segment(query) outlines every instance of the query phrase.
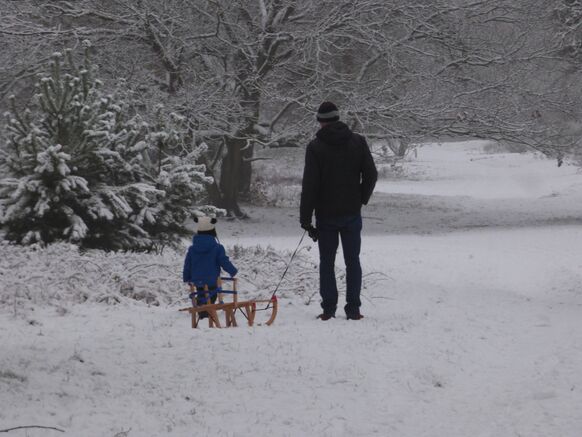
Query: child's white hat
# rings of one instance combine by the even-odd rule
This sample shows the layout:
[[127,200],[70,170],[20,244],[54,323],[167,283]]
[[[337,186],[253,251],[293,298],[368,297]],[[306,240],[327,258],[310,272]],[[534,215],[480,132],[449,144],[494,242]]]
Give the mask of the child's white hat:
[[198,232],[203,231],[210,231],[214,229],[215,229],[215,223],[216,225],[218,219],[205,216],[201,216],[203,217],[194,217],[194,221],[198,224],[197,230]]

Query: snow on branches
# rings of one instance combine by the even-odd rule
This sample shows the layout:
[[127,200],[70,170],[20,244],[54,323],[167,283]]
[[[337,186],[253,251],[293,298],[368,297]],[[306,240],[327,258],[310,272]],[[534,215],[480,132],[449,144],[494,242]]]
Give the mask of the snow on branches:
[[[12,307],[16,310],[25,306],[65,306],[69,304],[89,302],[108,304],[130,304],[138,302],[148,305],[178,307],[188,305],[188,287],[182,283],[181,271],[185,251],[167,250],[160,254],[107,252],[99,250],[79,250],[78,246],[65,243],[58,243],[43,247],[37,244],[24,247],[0,240],[0,251],[3,255],[0,262],[0,307]],[[239,271],[241,298],[268,298],[275,289],[292,253],[262,246],[244,247],[236,245],[227,248],[227,252]],[[278,290],[278,296],[296,304],[315,304],[319,303],[318,286],[318,262],[307,252],[308,248],[304,246],[297,254]],[[387,278],[377,271],[363,275],[363,298],[366,299],[366,290],[379,285]],[[345,271],[340,270],[338,285],[340,289],[345,289]]]
[[188,138],[185,120],[177,115],[165,115],[162,107],[158,108],[156,124],[149,126],[133,108],[130,93],[122,87],[114,94],[105,94],[101,89],[101,82],[93,77],[94,70],[86,53],[84,66],[80,68],[74,63],[71,50],[53,54],[49,73],[40,78],[32,106],[20,112],[13,98],[7,122],[7,142],[0,155],[0,163],[6,176],[0,180],[0,223],[5,230],[7,239],[24,244],[65,241],[89,248],[133,250],[150,250],[177,243],[188,231],[183,222],[195,211],[203,207],[207,185],[213,181],[205,175],[205,167],[197,162],[206,148],[194,145]]

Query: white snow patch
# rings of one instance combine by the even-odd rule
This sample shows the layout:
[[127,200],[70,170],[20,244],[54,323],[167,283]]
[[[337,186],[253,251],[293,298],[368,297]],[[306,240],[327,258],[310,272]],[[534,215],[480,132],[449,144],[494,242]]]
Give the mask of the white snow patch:
[[[577,224],[557,226],[547,218],[562,218],[565,210],[573,222],[581,220],[572,204],[582,193],[575,170],[525,155],[469,160],[483,155],[471,144],[467,150],[456,144],[447,160],[436,146],[419,150],[435,154],[418,164],[417,173],[422,179],[403,182],[403,193],[468,196],[440,206],[442,210],[478,199],[505,215],[516,215],[513,227],[500,227],[496,218],[475,207],[467,212],[482,218],[482,228],[459,232],[452,222],[438,234],[393,233],[379,225],[367,231],[371,218],[366,220],[361,258],[365,273],[382,272],[388,277],[370,282],[362,294],[364,320],[355,323],[342,317],[343,294],[337,318],[325,323],[315,320],[317,305],[304,305],[310,292],[317,291],[316,251],[311,242],[303,241],[299,262],[292,265],[281,289],[280,313],[274,325],[212,330],[205,326],[191,330],[189,318],[169,296],[180,295],[181,255],[73,254],[65,257],[60,249],[34,252],[1,246],[0,365],[0,429],[30,424],[59,427],[76,436],[112,436],[125,432],[128,437],[212,435],[237,436],[291,436],[506,437],[578,437],[582,428],[582,318],[582,228]],[[261,209],[262,218],[244,222],[218,222],[219,236],[233,257],[236,252],[247,285],[257,291],[273,289],[291,253],[300,237],[296,211]],[[509,180],[525,168],[532,169],[542,185],[526,196],[548,193],[547,183],[561,192],[545,205],[541,223],[527,228],[520,211],[508,209],[507,194],[496,181]],[[74,288],[91,283],[104,294],[123,295],[104,272],[129,273],[135,290],[154,290],[159,305],[149,307],[128,298],[113,306],[95,303],[74,304]],[[440,211],[425,204],[430,198],[412,196],[407,211],[422,224]],[[368,209],[380,218],[390,216],[392,209],[380,195]],[[7,278],[23,287],[35,284],[18,299],[6,292]],[[50,431],[22,430],[11,435],[51,435]],[[274,256],[248,246],[272,244]],[[442,186],[430,193],[431,181]],[[511,196],[526,195],[510,187]],[[394,181],[379,184],[391,188]],[[542,214],[532,207],[530,215]]]
[[376,192],[384,193],[441,196],[466,196],[483,199],[538,198],[544,196],[556,195],[569,190],[574,186],[580,191],[582,184],[582,175],[579,168],[568,164],[558,167],[555,161],[537,154],[525,153],[486,153],[483,149],[487,143],[479,141],[469,143],[430,144],[418,148],[416,155],[411,155],[405,165],[409,178],[400,180],[384,180],[377,183]]

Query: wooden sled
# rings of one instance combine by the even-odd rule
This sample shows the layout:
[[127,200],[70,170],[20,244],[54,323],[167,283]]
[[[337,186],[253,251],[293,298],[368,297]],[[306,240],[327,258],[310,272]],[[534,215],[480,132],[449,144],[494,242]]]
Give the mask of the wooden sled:
[[[206,302],[210,302],[211,294],[217,293],[217,303],[212,303],[201,305],[197,305],[195,296],[198,293],[193,285],[191,285],[192,307],[183,308],[178,311],[188,312],[191,314],[192,322],[192,328],[197,328],[200,321],[200,313],[205,311],[208,315],[209,328],[221,328],[223,327],[220,321],[220,315],[224,313],[224,327],[233,327],[238,326],[236,316],[237,310],[246,318],[249,326],[253,326],[256,319],[257,312],[271,308],[271,313],[269,319],[263,323],[269,326],[274,322],[277,315],[278,307],[278,302],[275,295],[270,299],[265,299],[242,301],[238,301],[237,282],[237,278],[219,278],[216,291],[210,292],[207,286],[204,287],[204,292],[202,292]],[[222,281],[232,281],[232,290],[223,290],[222,285]],[[224,302],[224,295],[232,295],[232,302]],[[257,309],[257,304],[266,304],[265,309]]]

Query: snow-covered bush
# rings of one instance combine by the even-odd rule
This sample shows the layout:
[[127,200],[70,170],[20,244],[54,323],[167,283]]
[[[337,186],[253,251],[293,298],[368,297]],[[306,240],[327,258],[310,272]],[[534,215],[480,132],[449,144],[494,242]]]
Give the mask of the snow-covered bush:
[[[160,253],[133,253],[107,252],[99,250],[79,250],[78,246],[66,243],[57,243],[46,246],[32,245],[25,247],[0,240],[0,307],[12,307],[19,308],[27,304],[49,306],[88,302],[111,304],[141,302],[149,305],[178,306],[189,305],[188,289],[182,282],[182,270],[186,248],[179,251],[170,249]],[[271,247],[227,247],[227,252],[239,270],[241,299],[256,298],[268,298],[276,287],[290,257],[290,252],[278,252]],[[308,304],[318,290],[312,286],[317,282],[317,262],[301,250],[297,255],[278,291],[279,297],[292,299],[296,298]]]
[[[182,268],[186,249],[176,250],[170,249],[160,253],[126,253],[96,250],[80,250],[78,246],[66,243],[57,243],[46,246],[32,245],[24,247],[5,241],[0,241],[0,309],[9,307],[18,308],[28,305],[57,306],[75,303],[93,302],[113,305],[121,303],[131,304],[136,302],[156,306],[187,306],[189,290],[182,282]],[[269,298],[278,285],[291,257],[291,251],[279,251],[269,247],[258,246],[246,247],[236,245],[225,249],[239,270],[238,277],[240,281],[239,291],[241,300],[255,298]],[[307,252],[311,246],[307,246],[298,251],[277,292],[278,297],[306,305],[319,303],[318,266],[316,258]],[[363,283],[364,297],[367,289],[383,283],[385,276],[377,271],[364,274]],[[340,290],[345,290],[345,271],[338,268],[338,286]]]
[[[46,246],[32,245],[24,247],[5,241],[0,241],[0,308],[20,308],[27,305],[57,306],[75,303],[93,302],[111,305],[137,302],[157,306],[189,306],[188,289],[182,282],[182,268],[186,249],[178,250],[170,249],[160,253],[133,253],[105,252],[101,250],[79,250],[78,246],[66,243],[57,243]],[[269,298],[279,283],[291,256],[291,252],[260,246],[245,247],[237,245],[225,249],[239,270],[238,277],[240,281],[239,291],[241,299]],[[316,258],[307,252],[311,246],[307,246],[298,251],[277,292],[279,297],[310,305],[319,303],[318,266]],[[382,284],[386,277],[378,272],[369,272],[363,276],[363,290]],[[338,270],[338,286],[340,290],[345,290],[345,270]]]
[[37,86],[38,91],[30,107],[20,112],[13,97],[7,123],[7,143],[0,151],[0,164],[4,177],[0,181],[0,221],[7,239],[24,244],[66,241],[88,248],[135,250],[149,250],[175,243],[188,232],[183,222],[204,201],[205,185],[212,180],[204,175],[205,168],[196,162],[204,149],[188,143],[184,120],[176,116],[164,117],[163,109],[158,110],[158,122],[150,126],[134,111],[126,89],[110,95],[104,93],[86,54],[84,67],[78,68],[73,61],[71,51],[66,51],[66,63],[62,62],[63,54],[54,53],[50,66],[50,74],[42,76]]

